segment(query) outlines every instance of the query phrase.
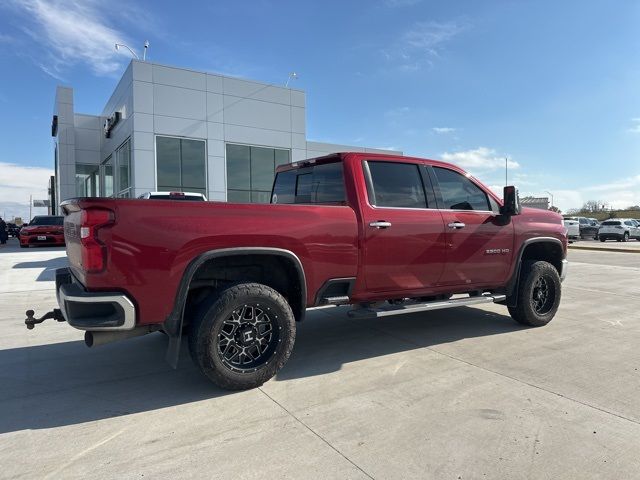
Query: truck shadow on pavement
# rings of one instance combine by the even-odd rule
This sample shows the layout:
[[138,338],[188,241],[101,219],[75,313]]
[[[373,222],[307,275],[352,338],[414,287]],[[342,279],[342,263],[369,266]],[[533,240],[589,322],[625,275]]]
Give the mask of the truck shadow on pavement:
[[65,254],[65,256],[58,257],[46,260],[38,261],[21,262],[14,265],[13,269],[43,269],[36,279],[36,281],[55,281],[55,273],[56,269],[68,266],[68,260]]
[[[102,346],[91,350],[80,341],[68,342],[0,350],[0,364],[3,368],[2,379],[3,388],[0,392],[0,433],[73,425],[170,407],[230,395],[246,395],[242,393],[224,391],[209,382],[192,364],[184,341],[178,370],[173,370],[163,361],[168,340],[159,332],[147,336]],[[524,329],[507,316],[481,310],[462,307],[427,314],[419,313],[374,320],[350,320],[345,316],[346,308],[336,308],[329,314],[320,311],[310,312],[306,321],[299,326],[294,352],[287,365],[276,377],[276,382],[324,374],[339,370],[347,363],[446,343],[466,338],[502,334]],[[61,328],[53,323],[38,328]]]

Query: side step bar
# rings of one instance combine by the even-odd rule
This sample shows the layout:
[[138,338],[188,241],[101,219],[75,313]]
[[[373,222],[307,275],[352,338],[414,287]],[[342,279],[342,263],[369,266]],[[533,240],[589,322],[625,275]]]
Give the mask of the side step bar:
[[506,300],[506,295],[502,294],[486,294],[484,295],[474,296],[456,299],[429,301],[431,302],[410,303],[399,305],[386,305],[382,307],[372,308],[356,308],[348,312],[348,317],[359,319],[384,317],[393,315],[413,313],[434,310],[457,307],[500,302]]

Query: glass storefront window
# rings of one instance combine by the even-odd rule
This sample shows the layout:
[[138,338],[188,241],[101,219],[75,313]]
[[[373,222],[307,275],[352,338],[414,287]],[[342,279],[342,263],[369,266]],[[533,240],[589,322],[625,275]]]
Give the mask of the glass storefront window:
[[114,181],[113,160],[111,155],[103,163],[101,167],[102,189],[101,187],[102,196],[109,197],[113,196],[114,190]]
[[278,165],[290,162],[290,150],[232,144],[226,144],[227,185],[227,198],[228,202],[247,203],[269,203],[272,186],[275,174],[275,169]]
[[75,178],[76,186],[76,196],[81,197],[93,197],[98,196],[97,187],[98,172],[99,168],[98,165],[76,164],[76,174]]
[[131,155],[130,142],[128,139],[117,151],[117,166],[118,173],[117,177],[118,191],[118,196],[123,197],[130,187],[130,173]]
[[156,136],[157,191],[186,191],[206,194],[206,141],[180,138]]

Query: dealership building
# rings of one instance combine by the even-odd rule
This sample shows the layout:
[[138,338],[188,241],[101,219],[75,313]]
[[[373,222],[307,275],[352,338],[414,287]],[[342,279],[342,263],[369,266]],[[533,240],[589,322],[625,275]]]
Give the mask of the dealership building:
[[66,199],[79,196],[136,197],[148,191],[184,191],[205,193],[211,201],[268,202],[275,166],[340,151],[390,152],[386,150],[306,141],[306,94],[300,90],[208,73],[132,60],[100,115],[75,113],[72,87],[57,87],[51,133],[55,140],[55,186],[52,204],[56,205]]

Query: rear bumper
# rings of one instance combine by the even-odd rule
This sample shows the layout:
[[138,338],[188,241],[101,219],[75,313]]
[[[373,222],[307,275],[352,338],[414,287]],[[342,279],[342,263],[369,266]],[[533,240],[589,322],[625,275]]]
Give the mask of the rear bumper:
[[74,277],[69,268],[56,269],[56,292],[58,303],[64,317],[70,325],[80,330],[103,331],[130,330],[135,327],[136,319],[136,310],[132,301],[125,295],[119,292],[87,292],[82,284]]
[[619,234],[617,233],[599,233],[598,235],[599,239],[603,239],[607,240],[610,239],[614,239],[616,240],[621,239],[624,237],[624,233]]

